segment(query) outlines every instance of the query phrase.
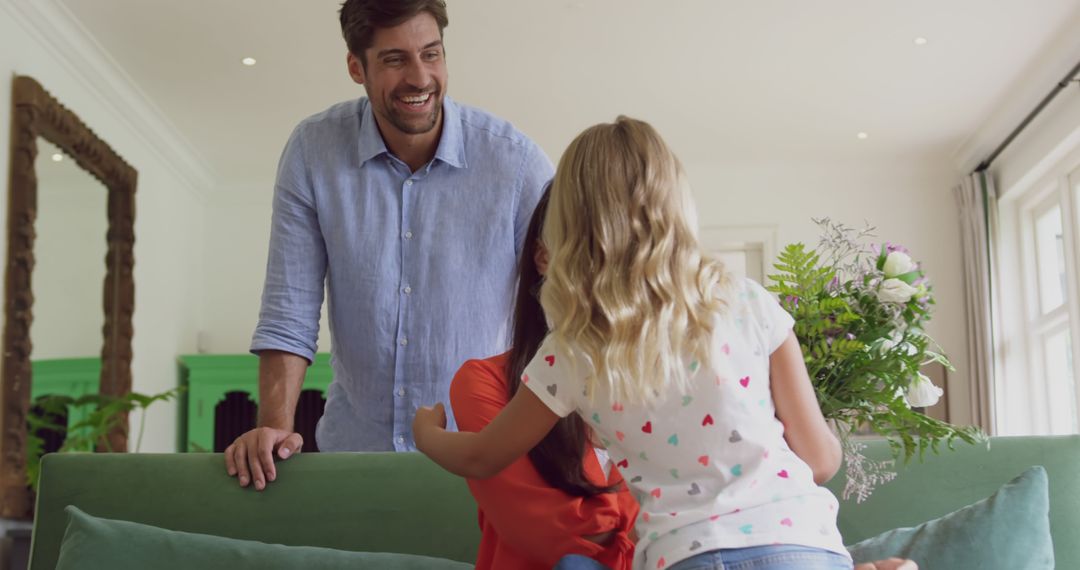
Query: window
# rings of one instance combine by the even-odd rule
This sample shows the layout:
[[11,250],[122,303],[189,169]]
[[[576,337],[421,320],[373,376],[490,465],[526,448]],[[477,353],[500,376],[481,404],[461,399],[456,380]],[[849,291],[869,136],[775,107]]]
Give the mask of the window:
[[1080,376],[1073,357],[1080,352],[1080,276],[1079,272],[1080,230],[1077,206],[1080,202],[1080,155],[1074,153],[1036,183],[1012,194],[1000,203],[1001,235],[997,272],[1001,287],[998,300],[1002,322],[997,328],[1000,338],[996,341],[999,363],[996,391],[1000,433],[1009,435],[1032,434],[1080,434]]
[[1044,316],[1064,306],[1066,289],[1065,276],[1065,266],[1063,231],[1060,205],[1052,202],[1052,206],[1035,217],[1034,232],[1041,312]]

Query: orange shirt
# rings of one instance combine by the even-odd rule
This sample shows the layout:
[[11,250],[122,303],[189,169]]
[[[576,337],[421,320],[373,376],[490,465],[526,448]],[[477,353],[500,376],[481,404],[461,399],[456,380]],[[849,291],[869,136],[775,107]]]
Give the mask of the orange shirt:
[[[526,455],[493,477],[481,480],[468,479],[467,483],[479,507],[479,522],[482,534],[475,570],[501,569],[550,570],[564,555],[577,554],[588,556],[615,570],[630,570],[633,554],[633,543],[628,537],[638,512],[638,506],[614,468],[609,480],[590,448],[585,455],[585,473],[594,484],[620,484],[620,491],[587,498],[574,497],[548,485]],[[450,388],[451,405],[460,431],[479,432],[510,402],[505,371],[507,353],[489,359],[467,361],[457,373]],[[614,531],[611,539],[604,547],[581,537]]]

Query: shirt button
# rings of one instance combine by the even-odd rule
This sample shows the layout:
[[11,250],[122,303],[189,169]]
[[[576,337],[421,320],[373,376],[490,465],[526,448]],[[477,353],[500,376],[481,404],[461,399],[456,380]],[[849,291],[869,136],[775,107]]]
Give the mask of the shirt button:
[[405,286],[403,290],[403,291],[406,295],[410,295],[412,290],[410,286]]
[[399,397],[403,397],[405,396],[405,392],[404,388],[399,388],[397,392],[397,394]]
[[413,233],[411,231],[407,231],[404,235],[405,239],[410,239],[413,237]]
[[409,343],[408,342],[407,338],[402,338],[399,343],[400,343],[401,346],[405,346]]
[[414,180],[410,179],[405,182],[406,186],[411,186],[413,185],[413,181]]
[[398,444],[403,444],[405,440],[405,438],[401,436],[397,436],[396,440]]

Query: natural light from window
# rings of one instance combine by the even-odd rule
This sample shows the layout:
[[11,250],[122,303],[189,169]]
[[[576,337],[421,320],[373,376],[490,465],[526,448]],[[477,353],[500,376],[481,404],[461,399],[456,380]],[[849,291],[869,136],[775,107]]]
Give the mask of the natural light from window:
[[1061,208],[1057,205],[1038,216],[1035,222],[1037,263],[1039,273],[1040,303],[1044,315],[1061,306],[1064,302],[1066,288],[1065,279],[1065,264]]

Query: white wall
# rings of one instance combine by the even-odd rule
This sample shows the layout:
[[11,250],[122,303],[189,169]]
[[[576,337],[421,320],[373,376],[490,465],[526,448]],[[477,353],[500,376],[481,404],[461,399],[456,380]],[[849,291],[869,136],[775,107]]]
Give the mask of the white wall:
[[879,240],[905,245],[922,265],[934,288],[937,302],[928,333],[940,343],[957,369],[949,374],[948,395],[950,421],[962,424],[970,422],[972,415],[968,393],[969,386],[961,277],[961,256],[957,212],[950,190],[958,178],[948,160],[939,160],[872,162],[806,162],[784,157],[727,161],[720,157],[711,162],[687,161],[686,167],[697,198],[701,226],[752,226],[769,225],[777,227],[778,250],[789,243],[802,242],[811,247],[818,245],[818,230],[811,218],[827,217],[860,228],[864,221],[876,227]]
[[[204,185],[176,165],[190,160],[181,148],[167,150],[160,124],[146,119],[154,115],[114,73],[93,43],[80,40],[79,29],[59,29],[46,41],[39,30],[45,28],[27,5],[0,1],[0,134],[0,171],[8,173],[11,93],[10,79],[14,74],[31,75],[107,142],[139,172],[135,229],[136,236],[135,257],[136,310],[134,317],[133,375],[135,391],[153,394],[176,386],[176,355],[194,351],[199,311],[191,308],[202,306],[204,205]],[[176,405],[156,404],[148,416],[142,451],[174,451],[176,443]],[[0,202],[0,219],[6,220],[6,199]],[[132,433],[137,434],[140,419],[133,416]],[[6,253],[6,232],[0,242]]]
[[[210,199],[207,210],[205,241],[205,278],[203,314],[203,324],[198,347],[201,352],[214,353],[244,353],[248,351],[259,311],[268,250],[275,164],[267,167],[270,177],[261,182],[219,189]],[[326,308],[324,303],[318,347],[320,352],[330,352],[330,340]]]

